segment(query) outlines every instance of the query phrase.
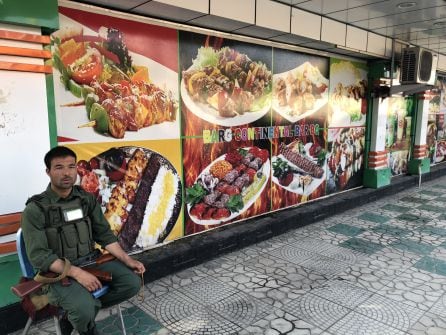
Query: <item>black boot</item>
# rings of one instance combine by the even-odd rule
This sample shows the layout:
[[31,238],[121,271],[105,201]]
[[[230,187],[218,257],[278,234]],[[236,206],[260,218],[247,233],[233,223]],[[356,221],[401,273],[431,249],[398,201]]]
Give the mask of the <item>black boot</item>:
[[66,315],[64,315],[59,321],[61,332],[62,335],[71,335],[72,331],[73,331],[73,327],[71,323],[68,319]]

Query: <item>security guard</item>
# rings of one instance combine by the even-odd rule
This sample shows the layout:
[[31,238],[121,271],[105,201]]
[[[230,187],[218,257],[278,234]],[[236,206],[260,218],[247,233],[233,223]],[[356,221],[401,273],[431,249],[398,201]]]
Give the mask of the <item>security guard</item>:
[[[133,259],[121,248],[102,213],[100,206],[95,197],[74,184],[77,176],[76,154],[67,147],[60,146],[52,149],[45,155],[46,172],[50,179],[50,184],[44,192],[29,199],[23,212],[21,226],[28,256],[32,265],[39,271],[45,272],[49,271],[60,274],[65,272],[70,281],[68,286],[60,281],[47,285],[49,303],[61,307],[67,312],[67,319],[61,319],[61,328],[64,334],[70,334],[74,328],[81,334],[96,334],[95,318],[100,308],[112,306],[128,299],[137,294],[140,284],[139,274],[145,273],[145,266],[140,262]],[[103,286],[95,276],[75,265],[80,260],[87,258],[95,253],[94,246],[96,242],[118,259],[99,265],[98,269],[112,273],[109,292],[99,299],[94,299],[90,292],[95,291]],[[70,268],[65,266],[72,262]]]

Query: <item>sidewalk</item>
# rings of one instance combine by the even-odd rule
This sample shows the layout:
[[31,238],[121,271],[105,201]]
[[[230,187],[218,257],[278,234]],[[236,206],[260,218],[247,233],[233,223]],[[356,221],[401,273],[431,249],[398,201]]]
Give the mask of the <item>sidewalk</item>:
[[[357,208],[228,254],[146,284],[144,290],[144,301],[140,302],[136,297],[124,304],[127,334],[210,334],[265,334],[384,335],[389,334],[446,335],[446,176],[422,184],[421,189],[415,187]],[[98,326],[104,334],[120,334],[117,317],[108,315],[114,310],[102,310],[98,317]],[[46,321],[33,326],[29,334],[50,334],[54,333],[52,321]]]

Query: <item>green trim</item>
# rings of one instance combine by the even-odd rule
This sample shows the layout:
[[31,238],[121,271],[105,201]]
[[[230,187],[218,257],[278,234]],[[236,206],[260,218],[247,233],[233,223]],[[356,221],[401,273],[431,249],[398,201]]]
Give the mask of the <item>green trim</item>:
[[49,126],[49,130],[50,146],[54,148],[57,144],[57,127],[56,118],[55,103],[54,90],[53,75],[49,74],[45,76],[46,82],[47,100],[48,120]]
[[[421,159],[413,159],[408,162],[408,173],[412,175],[419,175],[420,171],[422,175],[423,174],[430,172],[430,162],[429,158],[423,158]],[[421,171],[419,170],[419,166],[421,167]]]
[[36,27],[43,27],[55,30],[59,29],[58,3],[57,0],[0,0],[0,22],[26,25]]
[[372,169],[366,169],[364,170],[363,179],[363,183],[365,187],[367,187],[377,189],[390,184],[391,180],[391,172],[390,168],[385,168],[376,170]]

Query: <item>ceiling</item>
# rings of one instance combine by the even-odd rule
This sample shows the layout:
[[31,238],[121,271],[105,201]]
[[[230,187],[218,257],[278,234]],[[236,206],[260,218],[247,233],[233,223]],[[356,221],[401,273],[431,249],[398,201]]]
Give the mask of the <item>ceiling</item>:
[[275,1],[288,4],[297,8],[319,14],[375,33],[409,42],[416,45],[425,47],[440,53],[446,53],[446,1],[441,0],[361,0],[276,0]]
[[[381,35],[424,47],[442,54],[446,54],[446,0],[309,0],[271,0],[277,3],[284,4],[353,26]],[[275,41],[281,41],[282,35],[271,36],[271,31],[259,29],[247,29],[239,22],[235,20],[222,20],[218,17],[203,14],[173,6],[165,6],[156,1],[138,0],[83,0],[71,2],[81,2],[134,14],[151,17],[156,17],[182,23],[242,34],[268,39]],[[287,43],[324,50],[345,52],[345,50],[337,50],[335,46],[324,43],[312,43],[308,40],[294,35]],[[206,18],[210,22],[206,26]]]

